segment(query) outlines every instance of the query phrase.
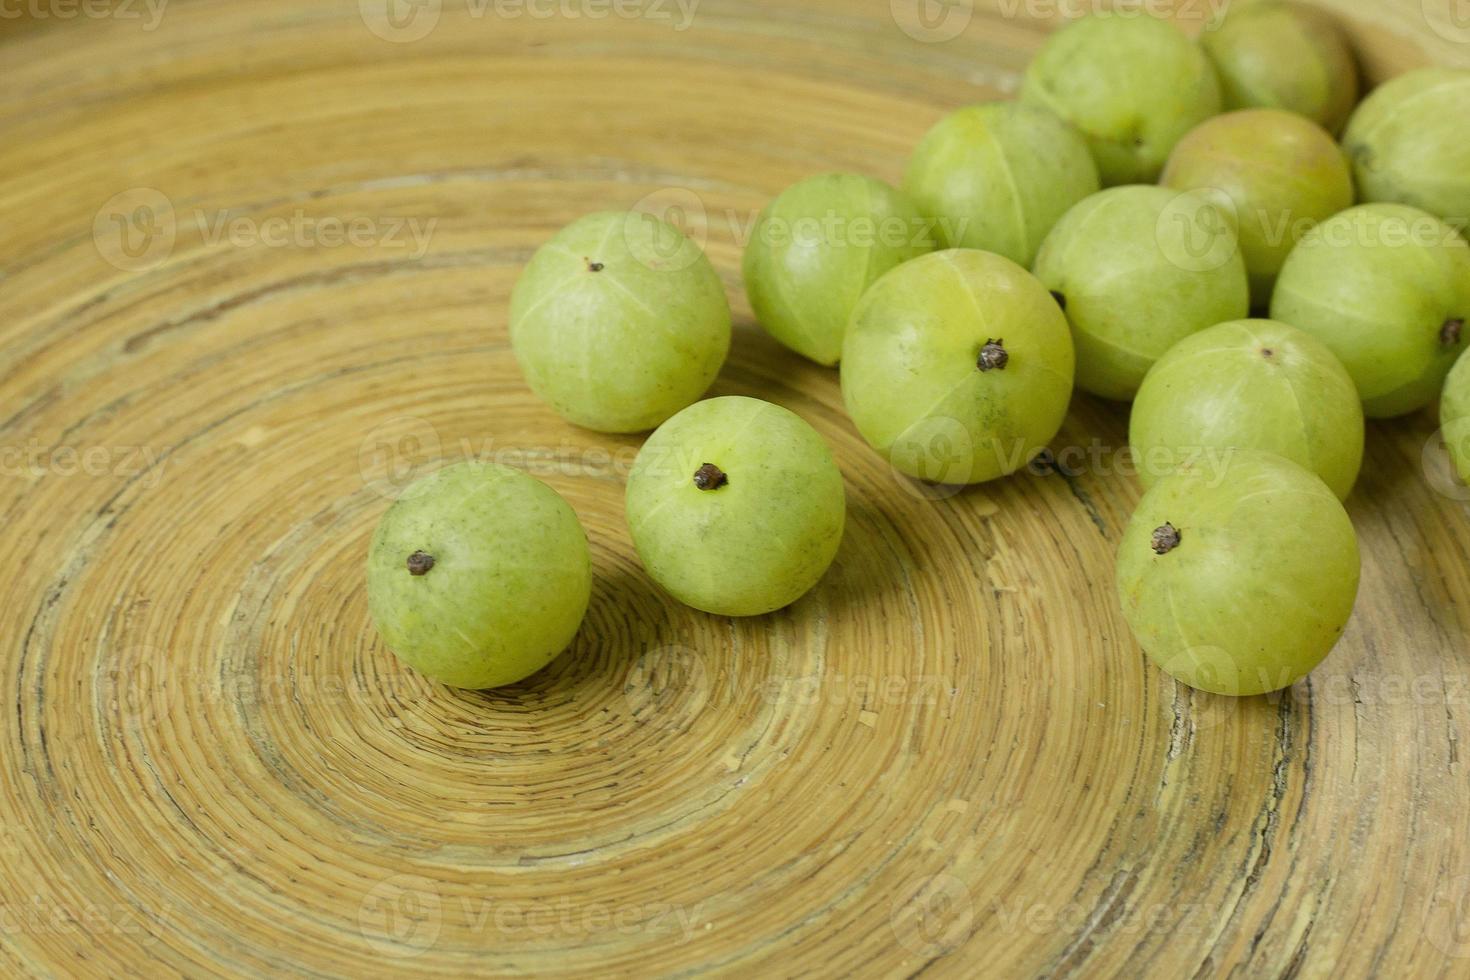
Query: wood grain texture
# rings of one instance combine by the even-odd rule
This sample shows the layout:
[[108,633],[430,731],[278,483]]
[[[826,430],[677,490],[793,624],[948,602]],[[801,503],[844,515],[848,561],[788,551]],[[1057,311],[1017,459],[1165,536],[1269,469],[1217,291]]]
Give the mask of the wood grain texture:
[[[1125,410],[1080,396],[1057,443],[1075,476],[1028,474],[954,495],[930,494],[892,475],[845,420],[835,376],[782,350],[752,323],[738,277],[741,235],[772,194],[810,172],[851,169],[896,181],[919,134],[951,107],[1008,93],[1053,20],[1048,4],[959,5],[965,23],[912,19],[904,2],[701,0],[687,23],[673,2],[605,8],[427,5],[423,21],[375,21],[375,0],[174,1],[150,30],[146,4],[106,16],[0,18],[0,557],[9,571],[0,617],[4,726],[0,771],[0,974],[50,976],[872,975],[1463,976],[1470,970],[1470,780],[1462,741],[1470,713],[1470,528],[1427,416],[1371,426],[1363,481],[1349,502],[1364,552],[1362,597],[1346,637],[1325,665],[1283,697],[1229,700],[1191,693],[1146,664],[1112,596],[1113,548],[1140,490],[1124,466]],[[533,247],[584,211],[676,205],[723,275],[738,321],[732,356],[713,393],[759,395],[793,408],[830,439],[849,485],[850,523],[836,566],[816,592],[785,612],[745,622],[700,615],[662,596],[636,563],[622,516],[622,481],[638,443],[567,426],[524,389],[506,341],[507,294]],[[587,623],[571,652],[522,685],[489,694],[446,691],[399,666],[370,629],[360,576],[370,530],[410,477],[469,454],[522,464],[569,499],[591,536],[597,582]],[[1429,61],[1470,64],[1470,44],[1426,19],[1433,2],[1332,2],[1353,20],[1375,73]]]

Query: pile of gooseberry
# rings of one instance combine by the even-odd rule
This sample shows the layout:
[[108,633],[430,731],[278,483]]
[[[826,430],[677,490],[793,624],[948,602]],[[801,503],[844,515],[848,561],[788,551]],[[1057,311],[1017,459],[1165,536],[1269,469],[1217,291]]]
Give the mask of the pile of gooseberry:
[[[1115,581],[1123,615],[1146,655],[1181,683],[1223,695],[1275,692],[1306,676],[1336,644],[1351,616],[1360,576],[1356,533],[1344,507],[1363,461],[1364,419],[1405,415],[1440,400],[1445,439],[1458,474],[1470,479],[1470,244],[1470,71],[1426,68],[1389,81],[1362,100],[1353,52],[1329,18],[1292,3],[1265,0],[1233,10],[1194,42],[1172,23],[1148,17],[1082,16],[1048,39],[1026,73],[1018,100],[963,107],[937,123],[916,147],[901,188],[855,173],[812,176],[784,190],[757,218],[743,257],[743,281],[755,317],[777,341],[820,365],[838,367],[842,399],[858,433],[903,479],[962,486],[1010,476],[1045,452],[1061,427],[1075,389],[1132,404],[1128,436],[1144,492],[1121,540]],[[627,477],[625,511],[632,542],[650,577],[679,602],[721,617],[763,615],[797,601],[820,580],[836,556],[846,518],[843,479],[822,436],[790,410],[748,396],[702,399],[729,352],[732,317],[721,281],[703,251],[671,224],[647,213],[599,212],[574,221],[536,251],[512,293],[509,331],[527,385],[567,421],[605,433],[651,432]],[[588,608],[591,580],[587,538],[570,507],[542,482],[502,465],[464,461],[413,484],[385,513],[372,543],[367,575],[370,611],[386,644],[411,666],[449,685],[476,688],[517,682],[568,646]]]

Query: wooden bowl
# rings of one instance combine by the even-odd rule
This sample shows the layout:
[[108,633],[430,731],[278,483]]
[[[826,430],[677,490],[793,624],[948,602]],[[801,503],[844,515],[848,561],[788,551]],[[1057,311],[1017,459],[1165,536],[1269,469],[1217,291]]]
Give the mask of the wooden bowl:
[[[0,964],[7,975],[750,975],[1463,975],[1470,961],[1470,759],[1470,530],[1429,414],[1371,425],[1363,477],[1349,504],[1365,557],[1358,611],[1339,648],[1313,676],[1277,698],[1219,699],[1180,687],[1146,661],[1120,617],[1112,586],[1114,546],[1141,491],[1125,465],[1126,408],[1079,395],[1055,447],[1074,475],[1031,473],[951,494],[898,479],[861,441],[842,411],[836,375],[784,351],[753,324],[738,275],[741,235],[773,193],[814,171],[853,170],[895,181],[920,133],[952,107],[1015,92],[1019,72],[1060,15],[1044,0],[953,3],[733,0],[439,1],[214,0],[100,10],[40,0],[25,19],[0,18],[0,326],[3,549]],[[831,440],[849,485],[850,523],[836,566],[813,594],[779,614],[737,621],[699,614],[661,595],[635,560],[622,515],[622,482],[639,441],[574,429],[528,393],[506,342],[507,294],[534,247],[586,211],[636,206],[678,215],[723,275],[738,320],[732,355],[712,394],[755,394],[795,409]],[[482,694],[448,690],[405,669],[378,641],[366,611],[361,574],[370,530],[407,479],[470,454],[524,465],[571,501],[590,534],[597,582],[587,623],[571,651],[522,685]],[[1425,62],[1470,64],[1470,31],[1441,0],[1337,1],[1375,77]],[[1204,0],[1179,0],[1179,19],[1196,30]]]

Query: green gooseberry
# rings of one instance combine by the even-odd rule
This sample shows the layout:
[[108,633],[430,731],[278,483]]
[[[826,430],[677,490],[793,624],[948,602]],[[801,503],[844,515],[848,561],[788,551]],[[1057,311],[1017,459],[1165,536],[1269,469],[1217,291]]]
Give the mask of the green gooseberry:
[[1186,337],[1173,347],[1151,368],[1135,398],[1130,417],[1130,442],[1142,484],[1149,487],[1190,459],[1211,453],[1218,458],[1236,448],[1262,450],[1284,457],[1317,474],[1339,498],[1347,498],[1358,475],[1364,450],[1364,417],[1356,387],[1343,365],[1323,343],[1304,331],[1277,321],[1256,319],[1222,323]]
[[903,186],[927,217],[934,219],[942,245],[989,250],[1029,268],[1045,235],[1071,206],[1099,189],[1099,176],[1086,142],[1077,130],[1049,111],[1017,102],[998,102],[962,108],[945,117],[925,134],[911,159]]
[[1332,18],[1316,7],[1287,0],[1266,0],[1250,3],[1233,3],[1219,26],[1207,27],[1199,42],[1219,73],[1226,109],[1273,108],[1297,113],[1310,119],[1334,135],[1340,131],[1357,103],[1360,87],[1358,66],[1347,40]]
[[1354,164],[1360,197],[1364,202],[1393,202],[1406,204],[1428,211],[1463,231],[1470,226],[1470,69],[1426,68],[1404,74],[1378,87],[1362,102],[1348,124],[1342,141]]
[[700,397],[714,380],[729,350],[732,318],[721,281],[703,251],[672,225],[646,213],[598,212],[574,221],[536,251],[512,292],[509,335],[515,355],[530,388],[570,422],[599,431],[624,433],[648,430]]
[[1240,449],[1218,459],[1193,461],[1159,480],[1144,496],[1124,532],[1118,555],[1116,581],[1124,617],[1148,657],[1172,677],[1194,688],[1222,695],[1256,695],[1285,688],[1314,669],[1336,644],[1351,616],[1359,583],[1360,561],[1355,531],[1340,501],[1318,476],[1275,454]]
[[1212,190],[1219,193],[1234,221],[1250,281],[1253,302],[1263,308],[1269,303],[1276,276],[1302,233],[1355,203],[1352,176],[1344,153],[1326,130],[1300,115],[1275,109],[1249,109],[1217,116],[1194,130],[1176,145],[1163,174],[1162,184],[1180,190]]
[[1462,353],[1446,378],[1440,402],[1440,419],[1443,438],[1456,471],[1462,481],[1470,484],[1470,356]]
[[1223,109],[1219,80],[1204,52],[1171,23],[1154,17],[1097,13],[1075,20],[1050,37],[1025,72],[1021,100],[1051,110],[1076,126],[1088,140],[1105,186],[1155,181],[1175,143],[1194,127]]
[[1437,397],[1448,371],[1465,346],[1464,323],[1470,316],[1470,246],[1451,228],[1428,212],[1398,204],[1369,204],[1344,211],[1306,233],[1283,267],[1271,303],[1271,316],[1312,333],[1336,354],[1356,383],[1367,416],[1378,418],[1402,415],[1425,406]]
[[759,216],[744,254],[743,276],[750,303],[760,324],[782,344],[822,365],[833,365],[839,359],[847,321],[862,292],[883,273],[902,262],[931,250],[935,243],[930,224],[904,195],[875,178],[845,174],[830,174],[805,179],[784,190]]
[[565,649],[577,632],[590,602],[591,576],[587,538],[571,507],[551,488],[521,471],[490,463],[464,462],[441,469],[410,485],[383,516],[372,539],[366,573],[369,611],[386,645],[410,667],[453,687],[479,689],[511,684],[539,670]]
[[1022,267],[1001,256],[980,250],[954,249],[932,253],[895,268],[871,286],[856,308],[847,334],[841,368],[841,388],[847,409],[862,436],[902,474],[936,483],[971,484],[1000,477],[1023,467],[1054,437],[1064,419],[1073,383],[1074,355],[1065,319],[1042,285]]
[[787,606],[808,592],[820,579],[836,556],[845,521],[845,495],[842,477],[824,440],[809,424],[787,409],[755,398],[728,396],[699,401],[665,422],[646,440],[630,471],[626,493],[626,515],[636,551],[653,580],[680,601],[702,611],[727,616],[759,615]]
[[1152,364],[1182,338],[1214,324],[1245,317],[1249,311],[1249,292],[1246,271],[1231,221],[1210,195],[1144,185],[1106,189],[1075,206],[1055,227],[1038,254],[1035,272],[1066,312],[1076,345],[1078,386],[1096,395],[1117,400],[1131,400]]

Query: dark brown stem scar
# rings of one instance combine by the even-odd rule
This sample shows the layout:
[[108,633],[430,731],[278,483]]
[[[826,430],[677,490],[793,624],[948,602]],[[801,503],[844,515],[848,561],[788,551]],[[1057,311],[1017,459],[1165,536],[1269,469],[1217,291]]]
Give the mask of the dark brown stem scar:
[[1274,350],[1271,348],[1262,348],[1261,351],[1262,355],[1267,358],[1270,358],[1274,356]]
[[1442,345],[1448,347],[1459,343],[1465,324],[1464,318],[1453,318],[1446,321],[1442,326],[1439,332],[1439,340]]
[[407,567],[410,573],[415,576],[422,576],[435,566],[435,558],[420,549],[411,554],[407,559]]
[[584,258],[588,271],[593,272],[600,272],[605,268],[604,263]]
[[1065,294],[1054,290],[1049,292],[1062,310],[1065,311],[1067,306],[1067,300]]
[[1004,346],[1002,338],[988,339],[980,349],[977,361],[977,367],[982,372],[994,369],[1004,369],[1008,363],[1009,355]]
[[1153,530],[1151,541],[1152,550],[1159,555],[1165,555],[1178,546],[1181,540],[1181,533],[1171,523],[1167,522]]
[[694,486],[700,490],[711,491],[722,487],[728,483],[728,477],[720,468],[711,463],[704,463],[695,472],[693,478]]

